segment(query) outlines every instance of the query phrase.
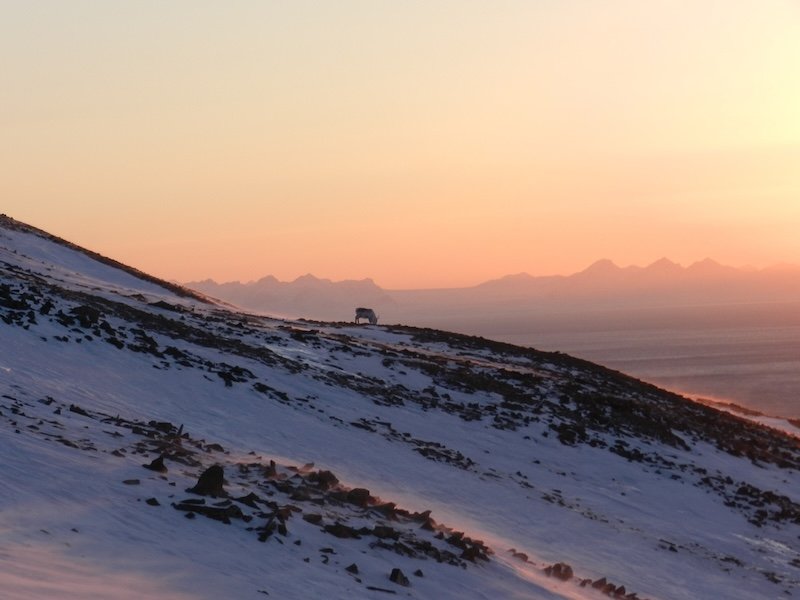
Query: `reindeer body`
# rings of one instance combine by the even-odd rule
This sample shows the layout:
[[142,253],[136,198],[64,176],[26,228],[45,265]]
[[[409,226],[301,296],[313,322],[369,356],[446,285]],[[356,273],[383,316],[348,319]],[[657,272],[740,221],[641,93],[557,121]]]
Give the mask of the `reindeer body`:
[[375,325],[378,321],[378,317],[375,313],[373,309],[369,308],[360,307],[356,308],[355,315],[355,323],[359,323],[361,319],[366,319],[370,324]]

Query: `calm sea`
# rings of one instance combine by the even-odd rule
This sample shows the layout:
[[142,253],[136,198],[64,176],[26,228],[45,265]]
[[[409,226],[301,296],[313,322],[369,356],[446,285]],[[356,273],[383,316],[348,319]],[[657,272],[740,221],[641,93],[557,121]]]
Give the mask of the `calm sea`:
[[729,401],[775,416],[800,418],[800,326],[782,327],[719,329],[688,331],[662,330],[612,331],[594,331],[578,334],[570,332],[511,335],[500,336],[506,341],[522,345],[530,345],[545,350],[560,350],[627,373],[639,378],[687,395]]
[[678,309],[619,310],[574,314],[543,315],[534,311],[477,318],[455,317],[440,326],[544,350],[558,350],[598,363],[683,394],[733,402],[773,416],[800,418],[800,305],[794,304],[754,305],[734,307],[698,307]]

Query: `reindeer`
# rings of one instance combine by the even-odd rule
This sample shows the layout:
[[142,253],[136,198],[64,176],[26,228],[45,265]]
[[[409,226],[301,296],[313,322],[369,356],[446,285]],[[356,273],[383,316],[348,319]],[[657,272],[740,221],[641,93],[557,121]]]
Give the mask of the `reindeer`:
[[378,320],[378,316],[375,314],[374,310],[370,308],[359,307],[355,309],[355,323],[359,323],[359,319],[366,319],[369,323],[373,325],[377,324]]

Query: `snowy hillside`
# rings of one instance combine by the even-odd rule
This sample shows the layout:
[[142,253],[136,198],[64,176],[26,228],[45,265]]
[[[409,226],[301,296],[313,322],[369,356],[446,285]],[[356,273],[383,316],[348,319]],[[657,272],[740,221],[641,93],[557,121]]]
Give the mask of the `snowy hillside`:
[[2,217],[0,225],[0,598],[330,598],[721,599],[786,598],[800,595],[800,445],[797,438],[687,400],[623,375],[571,357],[427,329],[275,320],[236,312]]

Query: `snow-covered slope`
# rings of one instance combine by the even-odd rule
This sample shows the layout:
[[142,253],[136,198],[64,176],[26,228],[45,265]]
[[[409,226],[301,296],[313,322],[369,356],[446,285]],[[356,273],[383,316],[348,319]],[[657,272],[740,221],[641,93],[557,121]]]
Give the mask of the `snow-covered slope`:
[[569,356],[426,329],[273,320],[235,312],[3,217],[0,222],[0,591],[2,598],[377,598],[392,595],[414,598],[561,598],[744,599],[796,597],[800,580],[800,450],[797,439]]

